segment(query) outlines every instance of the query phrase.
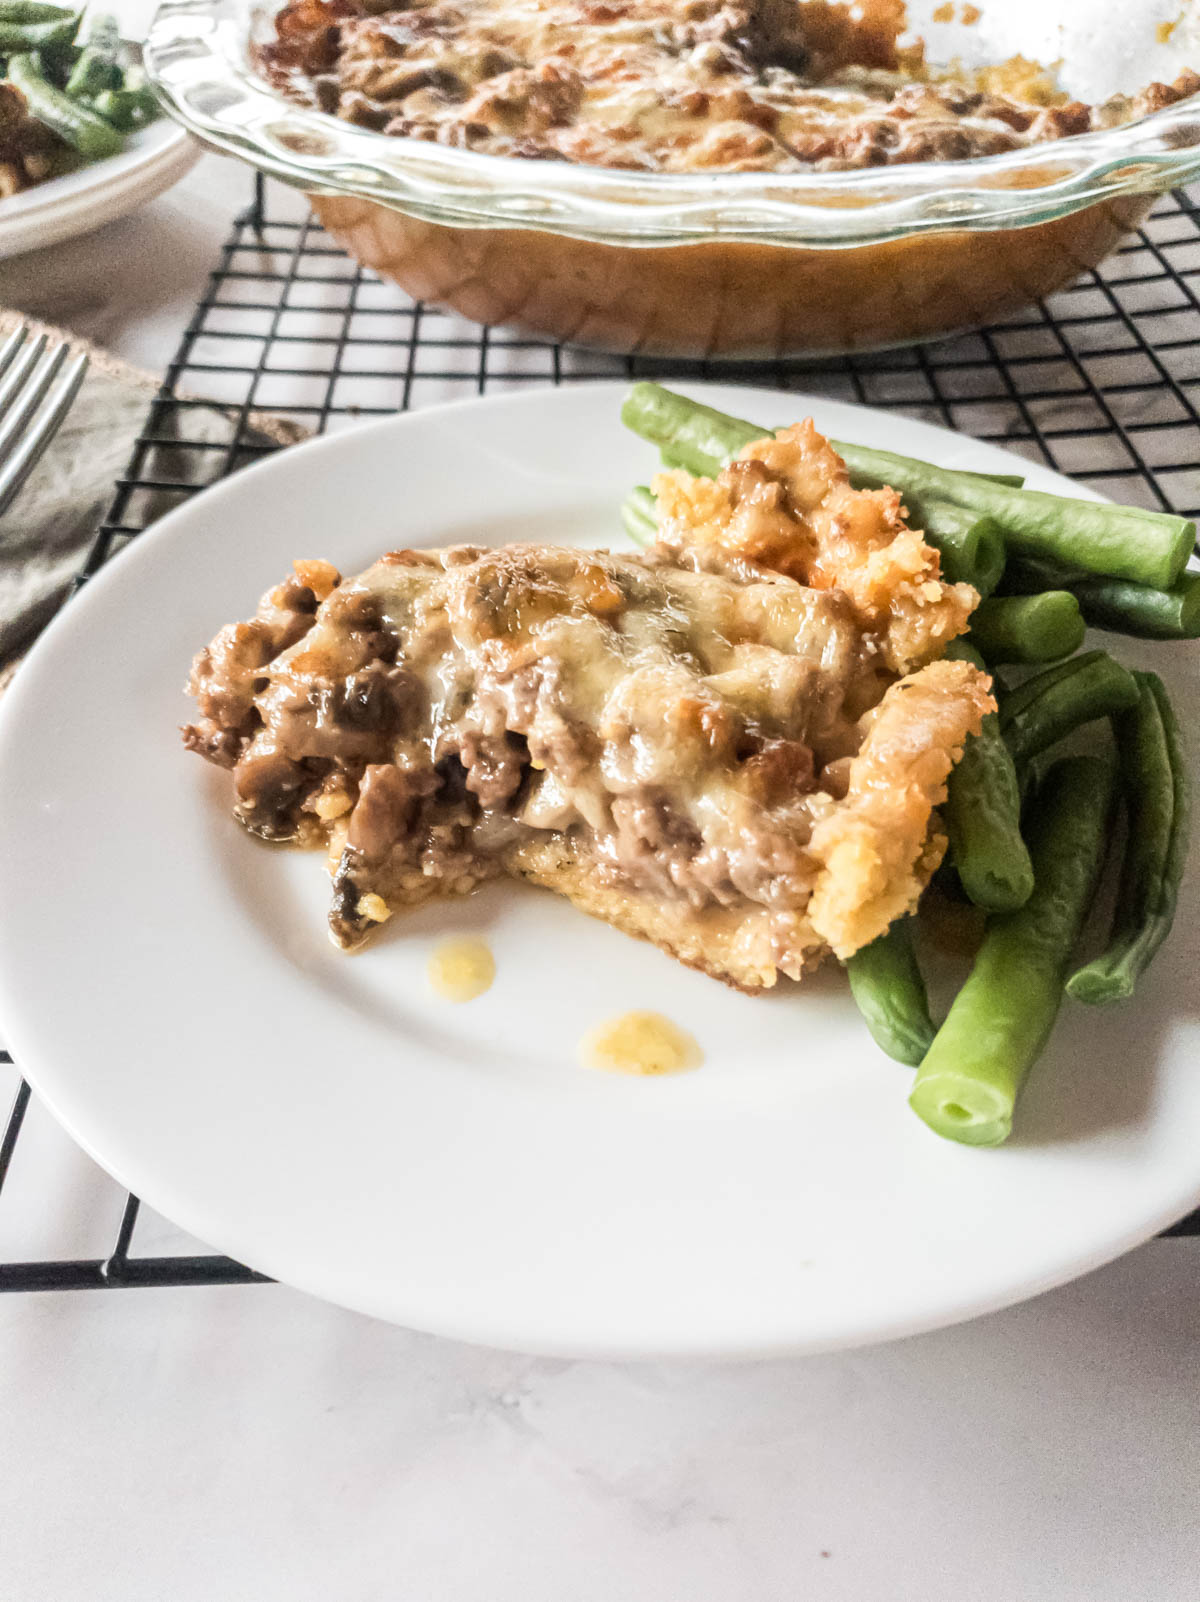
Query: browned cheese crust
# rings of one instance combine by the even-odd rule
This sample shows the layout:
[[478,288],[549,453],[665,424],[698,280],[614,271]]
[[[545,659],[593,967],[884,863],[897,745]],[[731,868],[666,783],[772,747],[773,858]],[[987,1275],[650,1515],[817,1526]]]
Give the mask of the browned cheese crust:
[[936,816],[950,768],[992,704],[988,680],[968,664],[937,659],[967,624],[976,592],[941,581],[936,554],[904,520],[894,492],[854,492],[839,458],[808,423],[752,445],[714,481],[661,476],[662,537],[650,552],[620,554],[531,545],[391,552],[358,578],[344,582],[327,563],[298,562],[293,577],[266,596],[254,621],[228,626],[196,660],[189,688],[199,704],[187,745],[233,771],[236,817],[262,838],[327,847],[335,887],[330,929],[339,945],[356,946],[394,912],[501,875],[521,876],[560,892],[585,910],[746,991],[799,977],[830,951],[845,958],[913,904],[945,848]]
[[1139,118],[1200,89],[1193,74],[1091,107],[1067,99],[1036,64],[1021,59],[970,74],[931,73],[918,46],[902,47],[904,0],[861,0],[854,6],[817,0],[370,0],[293,0],[277,14],[275,37],[260,47],[260,65],[285,93],[364,128],[504,156],[561,160],[642,171],[822,171],[987,156]]

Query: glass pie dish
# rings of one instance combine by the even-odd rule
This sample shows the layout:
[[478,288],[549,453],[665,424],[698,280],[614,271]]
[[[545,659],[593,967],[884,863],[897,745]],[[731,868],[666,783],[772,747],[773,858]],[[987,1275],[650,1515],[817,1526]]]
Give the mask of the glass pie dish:
[[[325,228],[353,256],[414,295],[485,323],[612,351],[671,356],[759,360],[862,350],[932,338],[989,322],[1054,291],[1101,260],[1144,218],[1159,193],[1200,174],[1200,95],[1131,123],[967,161],[936,161],[836,172],[737,172],[655,173],[492,155],[364,129],[289,100],[254,68],[253,46],[271,33],[274,6],[261,0],[165,0],[145,42],[146,69],[169,111],[205,143],[305,191]],[[912,4],[911,25],[925,37],[931,63],[984,64],[1020,53],[1053,62],[1068,93],[1094,99],[1172,79],[1200,58],[1200,21],[1179,18],[1178,1],[1146,0],[1135,22],[1092,0],[1009,0],[994,16],[944,5]]]

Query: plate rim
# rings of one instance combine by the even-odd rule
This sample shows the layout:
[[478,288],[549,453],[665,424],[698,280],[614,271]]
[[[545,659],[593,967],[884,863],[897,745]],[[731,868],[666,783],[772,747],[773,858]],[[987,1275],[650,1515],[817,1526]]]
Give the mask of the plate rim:
[[[0,201],[0,260],[13,259],[77,236],[119,218],[120,212],[93,223],[92,214],[166,178],[161,187],[146,195],[147,201],[187,173],[204,152],[202,147],[187,130],[164,116],[139,132],[143,140],[101,161],[91,163]],[[44,228],[46,238],[35,237]],[[144,135],[158,135],[162,136],[146,140]],[[78,219],[78,232],[72,225]]]

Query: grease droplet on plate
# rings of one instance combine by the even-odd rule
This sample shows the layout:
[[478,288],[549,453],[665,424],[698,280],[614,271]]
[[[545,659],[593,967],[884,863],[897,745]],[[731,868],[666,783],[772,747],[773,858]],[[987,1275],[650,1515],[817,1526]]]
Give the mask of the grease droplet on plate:
[[589,1033],[581,1043],[581,1057],[586,1066],[645,1076],[679,1072],[699,1066],[704,1057],[694,1037],[660,1014],[647,1011],[633,1011],[610,1020]]
[[439,942],[430,955],[427,972],[431,986],[441,998],[455,1002],[464,1002],[476,998],[490,988],[495,976],[495,961],[491,950],[483,940],[473,937],[456,937]]

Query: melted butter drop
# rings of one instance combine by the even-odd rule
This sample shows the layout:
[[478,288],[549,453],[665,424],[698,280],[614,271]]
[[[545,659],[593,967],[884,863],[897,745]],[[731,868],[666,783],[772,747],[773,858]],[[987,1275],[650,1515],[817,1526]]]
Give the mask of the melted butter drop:
[[441,942],[433,949],[428,964],[428,977],[432,988],[441,998],[455,1002],[465,1002],[477,997],[489,989],[495,977],[495,961],[491,950],[483,940],[472,937],[455,937]]
[[586,1066],[639,1075],[659,1075],[687,1070],[698,1066],[704,1058],[695,1038],[660,1014],[646,1011],[633,1011],[610,1020],[588,1034],[581,1044],[581,1057]]

